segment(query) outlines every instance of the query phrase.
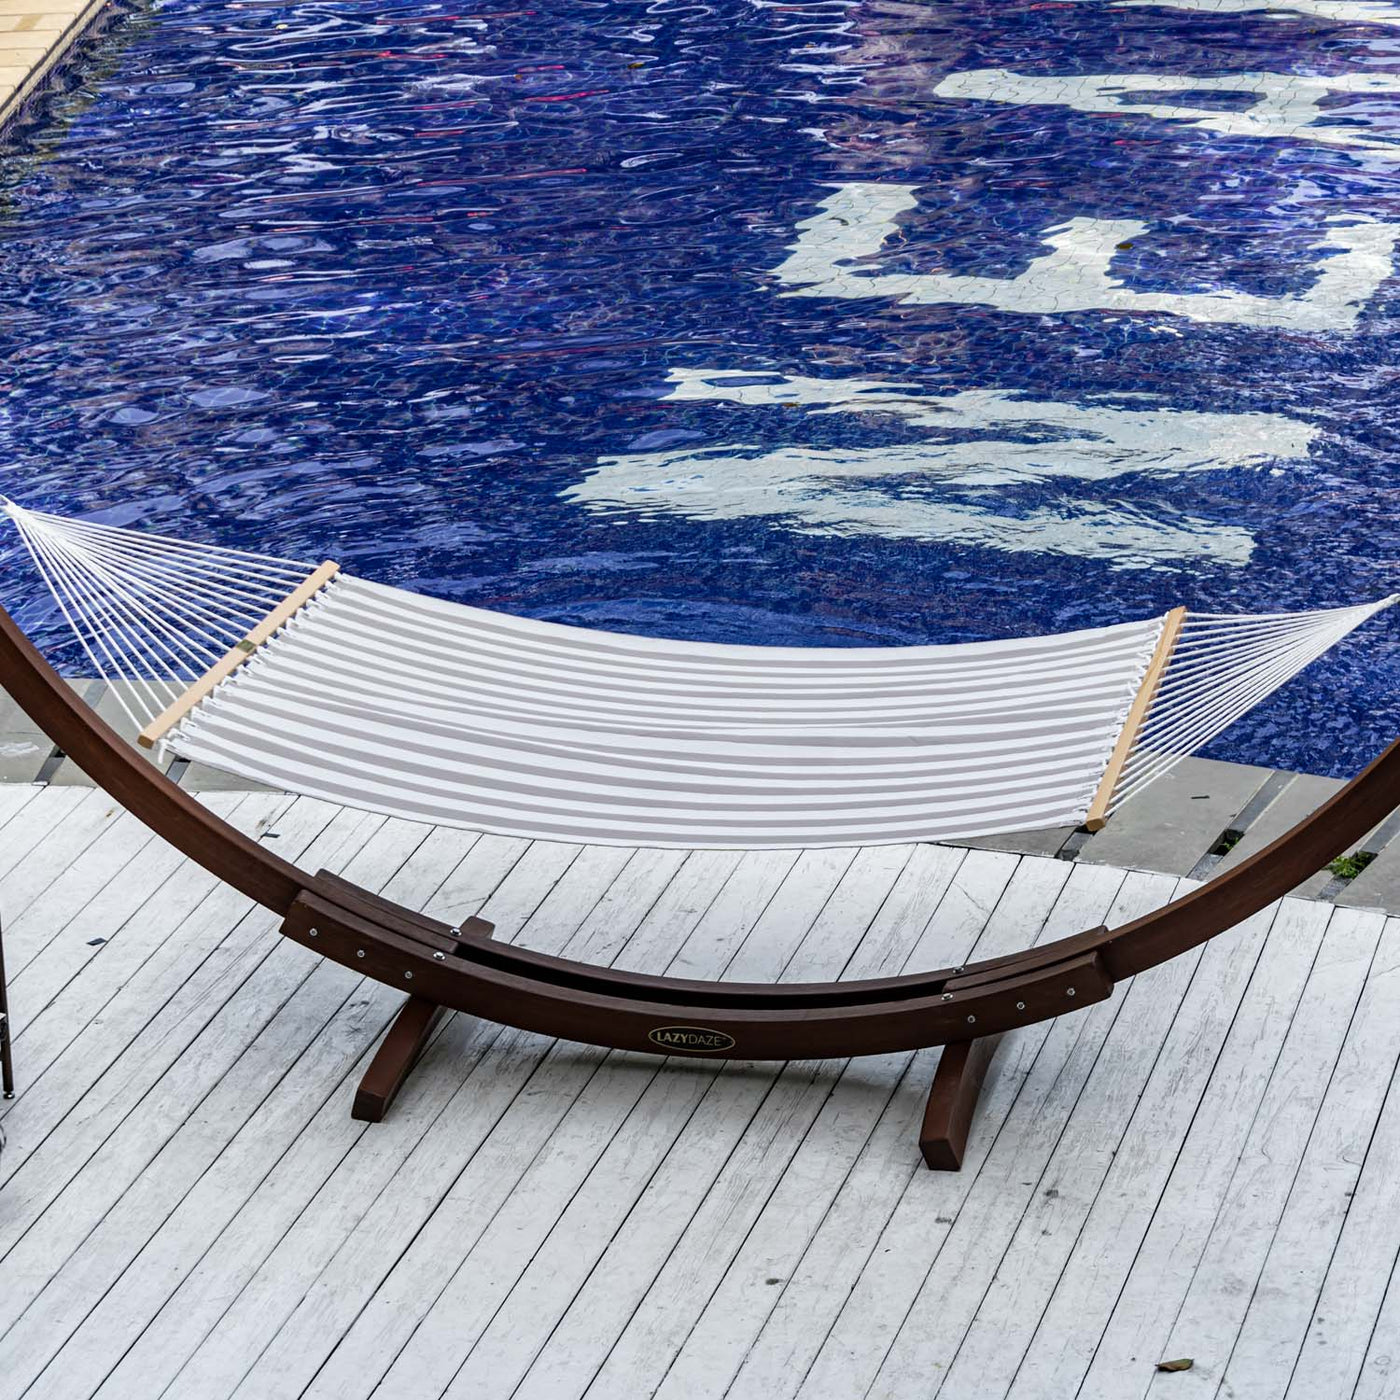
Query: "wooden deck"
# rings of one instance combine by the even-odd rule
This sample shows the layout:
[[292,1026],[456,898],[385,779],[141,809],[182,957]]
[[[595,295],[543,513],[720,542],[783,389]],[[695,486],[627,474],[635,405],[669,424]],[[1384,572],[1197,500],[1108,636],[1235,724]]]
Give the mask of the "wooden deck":
[[[1079,1014],[1007,1039],[992,1070],[961,1175],[923,1171],[915,1131],[937,1053],[775,1067],[653,1060],[554,1042],[457,1017],[445,1024],[386,1124],[366,1128],[347,1116],[355,1080],[399,998],[276,937],[272,918],[189,866],[92,788],[0,787],[0,883],[22,1090],[3,1118],[10,1142],[0,1162],[0,1399],[319,1397],[823,1397],[1097,1397],[1390,1397],[1400,1392],[1400,1094],[1391,1091],[1400,1045],[1400,918],[1295,899]],[[473,837],[268,794],[209,793],[206,802],[308,868],[326,866],[411,904],[458,916],[480,910],[530,946],[653,971],[750,979],[862,976],[983,956],[1147,910],[1181,887],[1178,877],[1013,853],[926,846],[799,854],[634,852]],[[1159,1375],[1155,1361],[1192,1356],[1192,1371]]]
[[38,93],[81,38],[88,34],[104,16],[105,0],[0,0],[0,132],[4,131]]

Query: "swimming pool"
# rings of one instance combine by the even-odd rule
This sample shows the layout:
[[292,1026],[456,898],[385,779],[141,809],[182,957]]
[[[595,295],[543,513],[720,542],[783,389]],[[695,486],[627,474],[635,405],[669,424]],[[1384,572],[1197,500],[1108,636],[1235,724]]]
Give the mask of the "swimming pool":
[[[1400,7],[1377,0],[1299,0],[1287,14],[1234,0],[783,4],[554,0],[530,10],[447,4],[172,2],[128,15],[97,48],[96,77],[26,134],[2,173],[0,487],[27,504],[305,558],[335,557],[357,573],[451,598],[584,625],[695,638],[832,645],[966,639],[1059,630],[1189,605],[1211,611],[1304,607],[1372,598],[1395,590],[1400,222]],[[1354,770],[1400,729],[1400,623],[1389,613],[1292,684],[1211,750],[1218,756],[1338,774]],[[48,647],[73,654],[11,539],[1,540],[0,592]]]

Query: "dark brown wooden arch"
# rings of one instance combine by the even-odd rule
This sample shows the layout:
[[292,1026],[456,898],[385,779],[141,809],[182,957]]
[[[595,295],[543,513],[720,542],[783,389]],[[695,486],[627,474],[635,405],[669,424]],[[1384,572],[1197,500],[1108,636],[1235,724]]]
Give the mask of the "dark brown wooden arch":
[[[1114,930],[1100,927],[1024,952],[960,967],[879,980],[775,985],[700,982],[619,972],[495,943],[485,922],[469,919],[460,929],[400,907],[327,874],[308,875],[215,817],[130,748],[63,683],[4,610],[0,608],[0,683],[66,754],[133,814],[203,867],[282,917],[284,936],[410,995],[415,1031],[395,1036],[393,1063],[378,1066],[388,1089],[364,1116],[379,1117],[431,1024],[423,1007],[449,1008],[543,1034],[624,1050],[752,1060],[843,1058],[979,1040],[1103,1000],[1118,981],[1192,949],[1266,907],[1361,839],[1400,803],[1400,740],[1312,815],[1233,870],[1151,914]],[[936,1085],[929,1112],[940,1102],[966,1127],[969,1091],[961,1078]],[[926,1136],[925,1156],[931,1141],[960,1158],[961,1143]]]

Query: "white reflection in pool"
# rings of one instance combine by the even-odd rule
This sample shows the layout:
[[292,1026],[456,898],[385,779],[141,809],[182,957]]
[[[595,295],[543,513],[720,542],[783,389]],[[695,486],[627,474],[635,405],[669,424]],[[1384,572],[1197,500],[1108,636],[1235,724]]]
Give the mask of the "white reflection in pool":
[[[1056,76],[1022,75],[1003,69],[981,69],[950,74],[937,85],[935,95],[949,99],[987,100],[1006,104],[1063,106],[1089,113],[1123,113],[1186,122],[1192,126],[1233,137],[1302,139],[1400,155],[1400,140],[1376,135],[1369,128],[1343,124],[1357,114],[1352,104],[1323,109],[1321,102],[1336,95],[1400,94],[1400,73],[1356,73],[1316,76],[1266,72],[1251,72],[1209,76],[1146,73]],[[1247,109],[1229,110],[1195,104],[1189,99],[1200,93],[1245,94],[1255,99]]]
[[[820,535],[860,535],[957,543],[1015,553],[1034,552],[1096,558],[1116,567],[1162,567],[1192,558],[1239,566],[1249,561],[1254,537],[1243,527],[1166,511],[1158,517],[1136,502],[1064,498],[1046,505],[1044,485],[1055,480],[1106,481],[1129,474],[1170,479],[1196,472],[1268,467],[1305,456],[1316,430],[1282,415],[1215,413],[1036,400],[994,388],[932,397],[896,384],[857,379],[823,379],[706,369],[672,371],[670,401],[730,401],[752,407],[800,405],[814,413],[888,414],[930,435],[924,442],[838,448],[796,445],[774,449],[747,443],[610,456],[564,496],[595,511],[657,516],[666,512],[704,521],[776,516],[792,531]],[[1002,491],[1029,483],[1041,486],[1030,508],[1017,511]]]
[[1134,290],[1112,275],[1110,266],[1119,245],[1147,234],[1148,226],[1140,220],[1079,216],[1045,230],[1042,236],[1049,248],[1015,277],[991,277],[940,272],[894,273],[856,263],[874,257],[897,230],[897,217],[918,206],[917,185],[854,182],[839,185],[819,204],[817,213],[797,224],[798,238],[772,276],[791,289],[783,295],[856,299],[891,298],[906,304],[979,304],[1025,314],[1052,314],[1089,310],[1169,314],[1198,321],[1300,331],[1353,330],[1363,308],[1393,270],[1392,257],[1400,226],[1361,217],[1338,217],[1322,231],[1317,247],[1328,255],[1319,259],[1307,290],[1274,298],[1233,290],[1182,294]]
[[1113,8],[1166,8],[1223,14],[1266,11],[1269,17],[1286,18],[1296,14],[1313,16],[1342,23],[1354,22],[1393,25],[1400,24],[1400,7],[1385,0],[1114,0]]

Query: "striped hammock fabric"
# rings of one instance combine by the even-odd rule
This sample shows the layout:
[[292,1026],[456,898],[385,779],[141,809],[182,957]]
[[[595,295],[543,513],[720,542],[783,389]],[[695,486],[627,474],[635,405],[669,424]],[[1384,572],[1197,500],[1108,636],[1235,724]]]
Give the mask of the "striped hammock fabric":
[[4,505],[98,672],[117,687],[137,727],[166,750],[279,788],[423,822],[574,842],[692,848],[821,847],[934,840],[1083,823],[1094,808],[1110,811],[1230,723],[1394,598],[1362,606],[1266,616],[1172,615],[1052,636],[965,644],[884,648],[792,648],[702,644],[590,631],[435,600],[312,566],[47,515]]

